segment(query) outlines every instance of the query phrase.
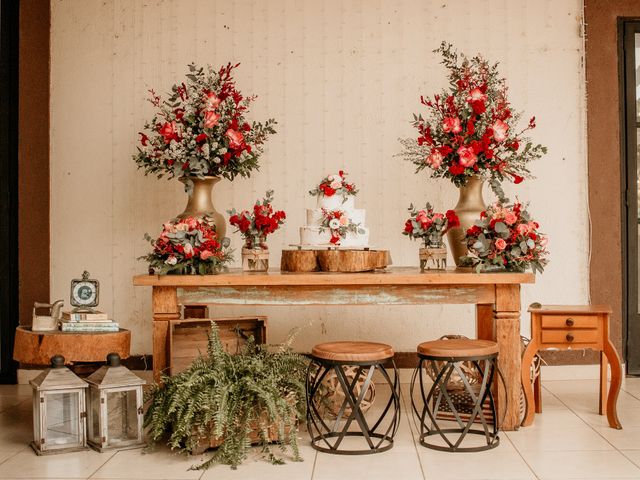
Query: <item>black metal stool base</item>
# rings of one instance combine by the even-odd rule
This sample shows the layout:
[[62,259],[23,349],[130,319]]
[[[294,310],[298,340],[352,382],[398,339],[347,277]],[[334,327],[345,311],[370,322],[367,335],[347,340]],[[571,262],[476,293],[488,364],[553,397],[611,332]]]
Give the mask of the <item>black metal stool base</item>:
[[[344,362],[321,359],[312,356],[307,377],[307,426],[311,439],[312,446],[315,450],[326,453],[348,455],[363,455],[385,452],[393,447],[393,439],[399,426],[400,414],[400,385],[397,369],[392,359],[364,362]],[[391,393],[381,414],[375,414],[375,420],[371,428],[361,407],[366,394],[373,381],[373,375],[376,370],[380,373],[390,388]],[[344,399],[331,417],[321,406],[323,381],[329,373],[335,374],[339,387],[344,394]],[[365,448],[354,449],[342,447],[343,440],[347,438],[360,437]],[[345,367],[356,367],[354,378],[348,378],[345,372]],[[387,360],[391,362],[394,376],[393,381],[384,365]],[[358,430],[348,430],[352,425],[357,426]]]
[[[499,445],[497,417],[492,389],[494,375],[497,370],[497,354],[473,357],[436,357],[419,354],[419,363],[412,377],[411,386],[412,409],[418,419],[420,432],[419,439],[421,445],[431,449],[450,452],[478,452],[493,449]],[[460,365],[464,362],[474,367],[480,378],[480,384],[473,386]],[[448,387],[453,376],[462,387],[462,393],[469,401],[461,405],[459,397],[461,391],[457,389],[458,397],[453,399]],[[485,444],[474,447],[462,447],[463,440],[468,434],[484,437]],[[419,383],[422,410],[418,408],[414,395],[415,383]],[[432,372],[433,384],[427,393],[425,383],[428,368]],[[443,412],[449,417],[445,421],[457,424],[457,428],[446,428],[449,426],[441,426]],[[428,441],[429,437],[436,437],[444,441],[445,446]],[[471,428],[478,422],[482,428]],[[484,411],[488,406],[489,415]]]

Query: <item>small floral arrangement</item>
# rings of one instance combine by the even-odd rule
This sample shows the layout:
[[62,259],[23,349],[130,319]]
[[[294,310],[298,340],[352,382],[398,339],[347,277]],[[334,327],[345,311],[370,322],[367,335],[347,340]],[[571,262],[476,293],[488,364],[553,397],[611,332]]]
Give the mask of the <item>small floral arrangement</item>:
[[533,220],[523,204],[517,202],[511,205],[504,205],[500,202],[496,202],[481,213],[481,217],[466,233],[465,239],[469,252],[467,256],[463,258],[465,263],[475,266],[477,270],[504,269],[512,271],[524,271],[530,267],[534,272],[542,272],[548,262],[547,237],[539,232],[539,224]]
[[514,112],[508,99],[506,80],[498,75],[498,63],[492,64],[479,55],[470,59],[463,55],[458,56],[450,44],[443,43],[435,52],[442,54],[442,63],[448,70],[449,88],[431,98],[421,98],[421,102],[426,108],[426,117],[414,114],[413,126],[418,130],[419,136],[415,139],[401,139],[404,150],[400,155],[417,166],[417,172],[429,167],[432,177],[448,178],[457,186],[465,185],[470,176],[478,175],[489,180],[494,189],[505,179],[518,183],[531,176],[528,167],[530,162],[539,158],[548,151],[540,144],[534,145],[524,133],[536,127],[535,117],[531,118],[525,128],[518,130],[517,125],[522,114]]
[[451,229],[460,225],[459,219],[454,210],[447,210],[445,214],[440,213],[436,213],[430,203],[427,203],[424,209],[418,210],[411,204],[408,209],[410,213],[410,217],[405,223],[403,234],[408,236],[412,239],[422,239],[425,247],[441,247],[443,243],[442,237]]
[[366,232],[360,227],[360,224],[353,223],[343,210],[329,210],[322,208],[322,221],[320,225],[320,232],[322,232],[326,229],[329,229],[331,236],[330,242],[335,245],[339,245],[341,240],[344,239],[349,232],[363,234]]
[[247,248],[254,249],[258,248],[267,249],[266,240],[267,235],[274,233],[285,221],[286,215],[284,211],[274,211],[272,205],[274,194],[274,190],[268,190],[262,201],[257,200],[252,211],[244,210],[239,213],[234,209],[227,212],[230,216],[229,221],[232,226],[235,226],[245,240]]
[[152,244],[153,251],[146,256],[140,257],[149,263],[150,274],[187,273],[208,274],[218,273],[228,263],[233,260],[232,251],[228,249],[229,245],[229,238],[219,239],[214,227],[207,223],[206,219],[188,218],[171,221],[164,224],[162,232],[158,238],[154,239],[146,233],[144,238]]
[[221,176],[232,181],[237,175],[248,177],[252,171],[259,168],[258,160],[263,151],[263,145],[269,135],[274,134],[275,120],[270,119],[263,123],[246,121],[245,116],[256,96],[244,97],[236,88],[232,72],[239,64],[234,65],[228,64],[216,70],[210,66],[203,68],[190,63],[186,80],[173,86],[169,97],[165,101],[151,89],[149,100],[157,111],[152,119],[145,124],[145,131],[140,133],[140,145],[134,158],[139,168],[143,168],[146,174],[154,174],[160,178],[166,174],[169,178],[186,176]]
[[313,196],[323,196],[330,197],[336,194],[345,198],[349,195],[356,195],[358,192],[354,183],[348,183],[346,180],[347,173],[341,170],[340,170],[338,174],[327,175],[314,190],[309,191],[309,194]]

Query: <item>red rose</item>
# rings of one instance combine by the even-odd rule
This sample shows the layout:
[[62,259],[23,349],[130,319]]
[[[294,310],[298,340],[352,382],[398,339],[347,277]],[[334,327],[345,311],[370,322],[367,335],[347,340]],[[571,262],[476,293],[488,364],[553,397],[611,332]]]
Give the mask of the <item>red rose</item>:
[[455,163],[450,166],[449,166],[448,170],[452,175],[456,176],[464,173],[465,169],[464,167],[456,163]]
[[445,133],[452,133],[457,134],[462,131],[461,122],[458,117],[445,117],[443,121],[443,129]]
[[196,142],[198,143],[202,143],[206,141],[208,137],[206,134],[207,133],[200,133],[196,138]]
[[412,233],[413,231],[413,225],[411,220],[407,220],[405,224],[404,232],[408,233]]
[[229,219],[229,223],[234,226],[235,226],[238,224],[239,220],[239,218],[237,214],[236,215],[232,215]]
[[472,136],[475,132],[475,128],[474,124],[472,120],[470,120],[467,122],[466,131],[466,135],[468,136]]
[[458,148],[457,152],[459,156],[459,162],[461,166],[466,167],[471,167],[477,162],[477,157],[475,153],[473,148],[469,146],[463,146]]
[[177,108],[174,110],[174,114],[177,120],[181,121],[184,115],[184,109],[180,108]]
[[328,197],[335,195],[336,190],[327,185],[323,187],[324,195]]
[[225,166],[229,161],[231,158],[231,153],[227,152],[223,155],[223,162]]
[[476,225],[474,225],[467,230],[467,236],[474,237],[479,235],[482,231],[480,227]]
[[485,102],[481,101],[473,101],[471,102],[471,106],[472,108],[474,113],[479,115],[480,114],[484,113],[486,111],[486,107]]
[[443,157],[445,157],[450,154],[453,150],[450,146],[446,145],[439,147],[438,150]]
[[244,136],[240,132],[235,130],[231,128],[229,128],[226,132],[226,136],[227,136],[230,142],[230,146],[235,149],[237,149],[241,147],[244,140]]
[[519,184],[523,182],[524,181],[524,177],[514,174],[512,174],[514,181],[515,184]]
[[245,131],[245,132],[250,130],[251,128],[249,124],[248,123],[244,123],[242,126],[242,130]]
[[445,214],[447,221],[448,228],[452,228],[457,227],[461,224],[458,217],[454,210],[448,210]]
[[159,130],[159,134],[164,137],[165,144],[169,144],[173,140],[178,140],[179,138],[176,131],[176,127],[175,120],[171,122],[166,122],[161,126]]

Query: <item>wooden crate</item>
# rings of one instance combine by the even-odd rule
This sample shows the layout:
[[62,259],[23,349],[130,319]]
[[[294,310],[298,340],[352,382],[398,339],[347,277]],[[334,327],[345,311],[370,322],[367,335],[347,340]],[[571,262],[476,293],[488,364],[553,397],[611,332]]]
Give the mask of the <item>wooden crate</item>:
[[246,342],[247,337],[254,336],[256,343],[266,343],[267,316],[248,316],[246,317],[237,317],[206,319],[187,319],[170,321],[169,338],[169,374],[174,375],[184,370],[200,355],[206,355],[209,334],[211,326],[210,322],[214,321],[218,324],[220,338],[227,352],[236,354]]

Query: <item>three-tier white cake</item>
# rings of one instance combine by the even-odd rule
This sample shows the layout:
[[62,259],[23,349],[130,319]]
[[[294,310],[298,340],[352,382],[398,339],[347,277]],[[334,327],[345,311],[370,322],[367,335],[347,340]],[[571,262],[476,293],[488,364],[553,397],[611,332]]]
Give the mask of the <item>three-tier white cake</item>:
[[337,174],[329,175],[323,179],[319,186],[309,193],[317,198],[316,208],[307,210],[307,225],[300,227],[300,244],[306,246],[335,246],[360,248],[367,247],[369,242],[369,230],[365,226],[365,209],[355,209],[354,198],[357,192],[354,184],[345,181],[345,172],[341,171]]

